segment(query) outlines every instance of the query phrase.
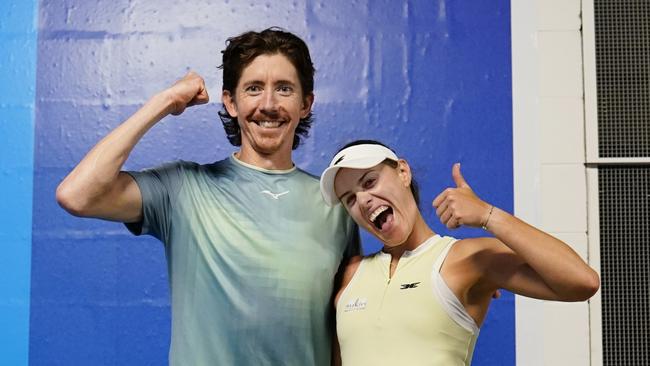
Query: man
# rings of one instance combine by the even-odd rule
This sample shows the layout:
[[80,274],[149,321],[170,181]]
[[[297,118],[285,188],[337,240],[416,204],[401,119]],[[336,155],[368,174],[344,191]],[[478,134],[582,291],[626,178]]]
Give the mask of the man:
[[333,279],[342,260],[350,256],[358,246],[357,228],[344,212],[327,208],[320,197],[318,179],[298,169],[292,164],[292,151],[310,128],[314,71],[308,49],[301,39],[290,33],[272,28],[259,32],[249,32],[229,39],[223,54],[223,110],[220,114],[230,142],[241,148],[231,156],[214,164],[203,165],[187,162],[177,162],[141,172],[124,172],[120,169],[131,151],[145,133],[166,115],[180,115],[186,107],[208,103],[208,94],[201,76],[190,73],[166,90],[154,96],[139,110],[99,142],[61,183],[57,190],[57,201],[73,215],[125,222],[132,233],[153,235],[165,243],[172,297],[172,331],[170,365],[325,365],[330,363],[330,300],[333,288]]

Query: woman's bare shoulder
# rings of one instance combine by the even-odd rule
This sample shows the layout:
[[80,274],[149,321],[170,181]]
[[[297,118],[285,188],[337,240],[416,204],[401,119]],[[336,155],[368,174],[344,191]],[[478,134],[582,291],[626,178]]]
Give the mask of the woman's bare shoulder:
[[509,251],[508,247],[504,245],[501,241],[495,238],[485,237],[479,237],[477,238],[471,238],[461,239],[456,242],[450,250],[450,254],[460,258],[466,258],[484,255],[485,254],[492,254]]
[[343,277],[341,283],[334,300],[334,307],[338,302],[339,298],[354,276],[358,268],[364,257],[360,255],[354,256],[350,258],[348,263],[345,268],[343,273]]
[[345,268],[343,277],[342,286],[344,288],[350,282],[357,270],[360,264],[364,257],[362,255],[359,255],[351,257],[348,263]]

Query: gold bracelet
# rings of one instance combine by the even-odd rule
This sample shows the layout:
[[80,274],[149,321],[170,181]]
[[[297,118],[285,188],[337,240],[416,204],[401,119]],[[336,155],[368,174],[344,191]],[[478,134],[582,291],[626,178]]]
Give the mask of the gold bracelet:
[[487,227],[488,223],[494,208],[494,205],[491,205],[491,207],[489,211],[488,215],[485,221],[481,226],[482,229],[484,230],[488,230]]

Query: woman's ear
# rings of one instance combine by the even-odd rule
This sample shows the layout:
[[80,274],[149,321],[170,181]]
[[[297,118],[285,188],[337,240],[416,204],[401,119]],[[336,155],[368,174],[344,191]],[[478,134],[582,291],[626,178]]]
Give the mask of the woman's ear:
[[222,102],[228,113],[231,117],[236,118],[238,115],[237,107],[234,99],[231,94],[229,90],[223,90],[222,95]]
[[411,170],[410,167],[407,162],[403,159],[399,159],[398,162],[398,175],[405,187],[410,187],[412,178]]

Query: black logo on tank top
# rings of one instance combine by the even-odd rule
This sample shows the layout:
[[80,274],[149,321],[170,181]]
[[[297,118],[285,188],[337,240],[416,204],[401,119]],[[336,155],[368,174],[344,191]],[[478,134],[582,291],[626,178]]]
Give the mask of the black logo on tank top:
[[421,282],[413,282],[415,283],[411,283],[401,284],[400,290],[416,288]]

